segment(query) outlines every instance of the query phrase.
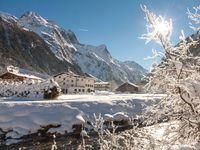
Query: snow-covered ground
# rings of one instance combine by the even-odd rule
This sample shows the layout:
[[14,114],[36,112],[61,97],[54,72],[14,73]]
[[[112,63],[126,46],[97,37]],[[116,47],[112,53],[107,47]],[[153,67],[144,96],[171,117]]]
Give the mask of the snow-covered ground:
[[[0,128],[4,131],[9,131],[6,135],[7,139],[6,144],[10,144],[14,143],[19,142],[18,138],[24,135],[36,132],[43,126],[50,125],[50,124],[55,125],[61,124],[61,127],[57,128],[52,128],[48,131],[51,132],[64,133],[65,131],[69,132],[72,131],[72,124],[83,124],[87,121],[92,119],[94,112],[96,115],[101,114],[106,119],[110,119],[125,117],[133,117],[142,112],[149,105],[160,99],[166,95],[132,94],[110,94],[104,95],[99,94],[83,95],[61,95],[58,99],[54,100],[49,100],[25,98],[0,98]],[[175,130],[178,124],[177,122],[169,122],[167,123],[163,123],[148,127],[144,128],[146,134],[151,136],[153,140],[155,149],[170,150],[194,150],[200,148],[200,143],[182,143],[178,141],[174,143],[170,143],[169,137],[175,133],[165,134],[170,131]]]
[[[61,128],[50,129],[50,132],[55,132],[64,133],[65,131],[72,132],[72,125],[80,122],[84,123],[84,121],[90,120],[93,116],[94,113],[103,115],[108,114],[114,115],[115,113],[122,112],[126,116],[132,117],[142,112],[146,107],[146,106],[151,104],[154,100],[162,98],[165,95],[129,94],[113,94],[105,95],[94,94],[90,95],[61,95],[58,99],[54,100],[33,99],[27,98],[0,98],[0,128],[4,131],[13,130],[5,136],[13,138],[18,138],[24,135],[36,132],[43,126],[49,125],[51,124],[56,125],[61,124]],[[9,145],[10,140],[8,140]],[[14,142],[13,140],[10,142]]]
[[200,148],[200,143],[194,142],[195,141],[191,142],[191,141],[188,142],[182,139],[182,140],[180,139],[178,140],[175,138],[177,133],[177,128],[179,124],[179,122],[177,121],[172,121],[170,122],[157,124],[152,126],[146,127],[145,128],[147,132],[147,134],[151,135],[152,139],[153,139],[153,143],[151,144],[155,144],[154,148],[156,149],[154,150],[199,150]]

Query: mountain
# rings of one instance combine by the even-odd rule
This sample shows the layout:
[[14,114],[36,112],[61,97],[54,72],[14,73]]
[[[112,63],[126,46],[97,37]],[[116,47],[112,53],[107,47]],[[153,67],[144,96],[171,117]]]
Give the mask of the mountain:
[[45,41],[49,46],[51,50],[55,55],[58,59],[67,61],[71,63],[72,63],[72,60],[71,59],[73,54],[76,50],[72,43],[74,43],[78,42],[73,32],[69,30],[67,31],[61,28],[52,21],[46,20],[36,13],[32,12],[26,12],[26,13],[22,15],[19,19],[19,22],[22,27],[22,28],[27,29],[34,32],[44,39]]
[[[66,30],[58,26],[55,22],[45,19],[38,14],[34,12],[27,12],[18,19],[16,17],[6,14],[0,15],[3,21],[2,22],[14,25],[16,29],[12,31],[18,30],[18,32],[29,34],[29,36],[34,36],[36,41],[42,42],[42,44],[36,43],[29,37],[25,37],[17,36],[12,39],[18,39],[16,44],[18,48],[19,45],[18,51],[22,50],[21,51],[22,55],[25,52],[31,56],[36,50],[30,50],[30,47],[41,46],[40,51],[37,47],[37,55],[41,55],[39,52],[46,51],[42,53],[48,53],[55,61],[44,60],[43,65],[48,65],[48,69],[45,69],[42,65],[41,69],[36,69],[48,73],[53,73],[58,72],[65,71],[69,66],[75,70],[80,67],[83,72],[89,74],[98,78],[104,81],[112,81],[118,84],[127,81],[136,82],[140,81],[141,77],[145,74],[146,70],[136,63],[132,61],[121,62],[116,59],[112,57],[105,45],[94,46],[80,43],[73,32],[70,30]],[[34,66],[34,63],[38,64],[41,57],[37,59],[38,61],[30,64],[26,62],[28,66]],[[21,43],[20,42],[21,39],[27,39],[27,45],[25,42]],[[57,67],[52,66],[51,62],[56,62]],[[34,56],[30,62],[39,57],[34,55]],[[4,45],[4,48],[8,48],[10,45]],[[2,32],[6,38],[7,34]],[[24,59],[23,57],[20,57],[20,61]],[[46,57],[46,54],[42,55]],[[15,58],[18,59],[19,56]]]
[[77,63],[81,68],[83,72],[88,72],[86,73],[91,74],[96,77],[105,81],[114,81],[118,84],[120,84],[127,81],[136,82],[140,81],[141,77],[145,74],[146,70],[136,63],[132,61],[121,62],[113,58],[110,54],[105,45],[101,45],[96,47],[95,46],[79,44],[75,44],[76,49],[77,47],[77,52],[75,53],[74,58]]
[[17,18],[8,14],[2,13],[0,13],[0,60],[1,58],[0,65],[2,67],[4,67],[8,65],[18,66],[18,67],[49,74],[51,75],[60,72],[64,70],[67,70],[68,67],[73,68],[78,71],[78,67],[73,65],[66,61],[62,61],[58,59],[55,56],[50,49],[47,43],[37,34],[33,32],[31,32],[22,28]]

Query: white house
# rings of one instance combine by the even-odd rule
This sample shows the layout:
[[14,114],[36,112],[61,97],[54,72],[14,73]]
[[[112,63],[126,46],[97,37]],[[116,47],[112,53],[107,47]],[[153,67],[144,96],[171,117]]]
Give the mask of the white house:
[[54,80],[58,83],[62,90],[62,93],[68,94],[77,93],[87,93],[94,92],[94,85],[95,79],[91,77],[87,76],[84,76],[78,75],[70,71],[69,72],[65,72],[58,74],[54,76]]

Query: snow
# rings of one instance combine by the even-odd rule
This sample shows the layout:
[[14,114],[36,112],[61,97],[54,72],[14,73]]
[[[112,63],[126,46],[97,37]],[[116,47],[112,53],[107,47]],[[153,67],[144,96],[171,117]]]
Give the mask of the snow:
[[77,124],[83,124],[88,121],[92,118],[94,113],[97,114],[101,114],[107,116],[108,118],[112,118],[112,115],[116,119],[123,119],[141,113],[146,106],[151,104],[154,99],[159,99],[163,97],[163,95],[148,95],[126,94],[122,95],[118,94],[113,94],[108,96],[102,95],[61,95],[58,99],[47,101],[49,100],[35,99],[35,100],[27,98],[19,99],[21,98],[0,98],[0,128],[4,131],[9,131],[10,128],[13,131],[8,132],[6,136],[13,139],[18,138],[24,135],[37,132],[42,126],[51,125],[62,125],[58,128],[51,128],[48,132],[55,133],[53,132],[64,133],[65,131],[72,132],[72,125]]
[[83,137],[89,137],[86,131],[84,130],[82,130],[80,134],[82,138]]
[[113,115],[113,120],[120,121],[124,120],[127,121],[130,119],[128,115],[127,115],[123,112],[118,112]]
[[11,22],[15,22],[16,24],[17,20],[17,17],[11,15],[7,13],[3,12],[0,11],[0,17],[5,21],[9,23]]
[[200,143],[192,142],[183,141],[179,139],[180,140],[174,140],[173,137],[175,134],[175,132],[174,132],[179,124],[179,122],[177,121],[169,121],[171,122],[163,123],[162,123],[148,127],[145,127],[146,131],[146,133],[150,135],[154,139],[154,143],[156,146],[155,145],[155,150],[199,150],[200,148]]
[[58,90],[60,90],[59,85],[53,79],[41,80],[37,80],[27,79],[23,81],[1,80],[0,81],[0,97],[21,97],[21,99],[23,99],[22,97],[39,98],[43,97],[45,91],[47,91],[51,92],[51,88],[55,87],[54,86],[58,88]]
[[73,58],[81,68],[83,72],[90,74],[104,81],[116,80],[118,81],[125,82],[129,80],[133,82],[138,82],[146,72],[146,70],[136,63],[131,61],[121,62],[113,58],[107,49],[105,45],[94,46],[90,45],[78,44],[74,44],[77,50]]
[[71,34],[70,31],[66,31],[61,28],[53,22],[46,19],[34,12],[27,12],[19,19],[19,23],[22,27],[34,32],[44,39],[47,44],[49,45],[51,50],[55,55],[58,59],[63,60],[70,62],[71,62],[71,53],[70,51],[74,52],[76,49],[70,41],[69,34]]
[[78,114],[72,122],[72,124],[77,125],[82,125],[86,122],[85,121],[81,114]]
[[105,122],[106,121],[113,121],[113,115],[109,114],[105,114],[103,118]]
[[[128,81],[135,82],[141,81],[140,80],[147,71],[135,62],[121,62],[113,58],[104,44],[97,46],[88,45],[79,43],[74,33],[69,30],[65,30],[60,27],[54,22],[48,20],[44,18],[38,14],[33,12],[27,12],[18,19],[16,17],[12,16],[22,29],[32,31],[39,35],[49,46],[51,50],[59,60],[66,61],[72,64],[77,63],[80,67],[83,72],[90,74],[104,81],[109,81],[113,80],[119,82],[124,82]],[[9,15],[3,14],[0,13],[5,19],[9,19]]]
[[21,76],[29,78],[42,80],[44,79],[48,79],[50,76],[46,74],[39,73],[24,69],[10,65],[3,69],[1,69],[0,74],[5,74],[3,73],[9,72],[19,76]]

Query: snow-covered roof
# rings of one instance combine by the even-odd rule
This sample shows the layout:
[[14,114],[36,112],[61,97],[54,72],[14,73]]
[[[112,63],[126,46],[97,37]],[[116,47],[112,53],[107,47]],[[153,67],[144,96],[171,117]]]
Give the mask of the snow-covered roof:
[[118,87],[122,87],[120,86],[127,84],[131,85],[135,87],[139,87],[139,86],[133,83],[129,82],[126,82],[122,84]]
[[[44,75],[37,73],[32,72],[28,70],[19,68],[17,67],[12,66],[8,66],[1,72],[0,76],[5,75],[3,74],[9,73],[17,76],[33,79],[42,80],[48,78],[49,76],[47,78],[47,75]],[[38,76],[35,75],[39,74],[38,75]]]
[[105,82],[101,81],[103,82],[95,82],[95,85],[106,85],[111,84],[109,82]]
[[85,75],[87,74],[83,75],[79,75],[71,71],[65,71],[67,72],[62,72],[53,76],[54,77],[56,77],[62,75],[70,75],[76,77],[88,78],[92,79],[91,78],[95,80],[93,77],[88,75],[89,74]]
[[140,87],[139,86],[133,83],[129,82],[126,82],[129,84],[136,87]]

